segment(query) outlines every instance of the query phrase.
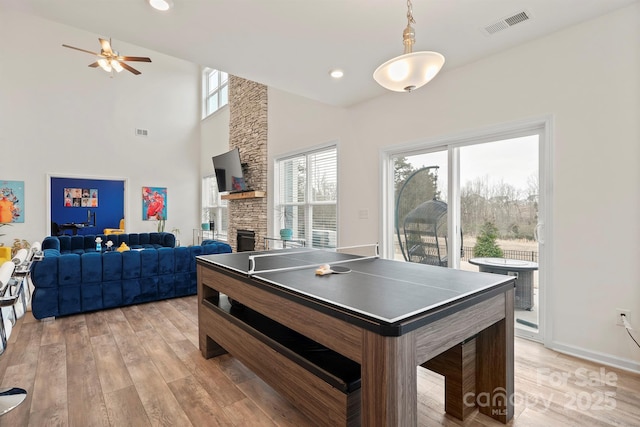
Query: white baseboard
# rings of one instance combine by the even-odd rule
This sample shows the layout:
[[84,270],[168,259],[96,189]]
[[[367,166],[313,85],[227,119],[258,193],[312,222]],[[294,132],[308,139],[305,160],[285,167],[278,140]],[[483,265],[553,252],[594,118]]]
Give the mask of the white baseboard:
[[628,359],[621,358],[608,354],[591,351],[586,349],[556,342],[551,342],[548,348],[562,353],[605,365],[636,373],[640,373],[640,362]]

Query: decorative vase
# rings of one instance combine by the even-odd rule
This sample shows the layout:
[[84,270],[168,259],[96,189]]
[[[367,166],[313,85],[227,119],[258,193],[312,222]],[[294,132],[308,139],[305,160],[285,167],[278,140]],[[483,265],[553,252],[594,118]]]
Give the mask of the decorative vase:
[[285,228],[280,230],[280,236],[282,240],[291,240],[293,235],[293,231],[294,230]]
[[206,222],[208,223],[202,223],[201,226],[202,230],[206,230],[204,231],[210,230],[210,223]]

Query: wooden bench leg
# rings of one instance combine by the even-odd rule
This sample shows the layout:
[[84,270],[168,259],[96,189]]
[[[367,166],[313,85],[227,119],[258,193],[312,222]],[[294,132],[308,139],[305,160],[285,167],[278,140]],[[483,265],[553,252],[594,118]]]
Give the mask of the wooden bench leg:
[[459,419],[463,420],[475,410],[476,370],[476,340],[475,337],[463,343],[457,345],[421,365],[421,366],[445,377],[445,409],[446,413]]
[[206,359],[219,356],[227,353],[227,351],[216,342],[208,336],[204,335],[205,336],[200,336],[200,349],[202,356]]

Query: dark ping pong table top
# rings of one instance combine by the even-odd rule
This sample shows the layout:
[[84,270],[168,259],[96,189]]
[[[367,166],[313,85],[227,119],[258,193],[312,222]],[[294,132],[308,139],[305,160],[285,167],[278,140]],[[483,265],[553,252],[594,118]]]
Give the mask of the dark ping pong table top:
[[[514,277],[457,270],[441,267],[376,258],[364,259],[360,256],[307,248],[278,250],[263,252],[245,252],[198,256],[199,261],[249,276],[249,256],[266,254],[268,256],[256,256],[254,272],[252,278],[366,317],[382,325],[394,325],[411,318],[474,296],[509,286],[513,287]],[[351,268],[351,273],[316,276],[315,271],[320,264],[333,264]],[[264,271],[275,269],[298,267],[306,267],[280,271]]]

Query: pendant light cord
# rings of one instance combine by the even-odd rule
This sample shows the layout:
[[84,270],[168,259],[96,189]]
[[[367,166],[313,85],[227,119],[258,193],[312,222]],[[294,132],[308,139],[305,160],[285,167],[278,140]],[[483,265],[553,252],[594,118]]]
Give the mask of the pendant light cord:
[[415,24],[415,21],[412,12],[412,4],[411,0],[407,0],[407,9],[408,7],[407,15],[408,25],[413,24],[411,23]]

